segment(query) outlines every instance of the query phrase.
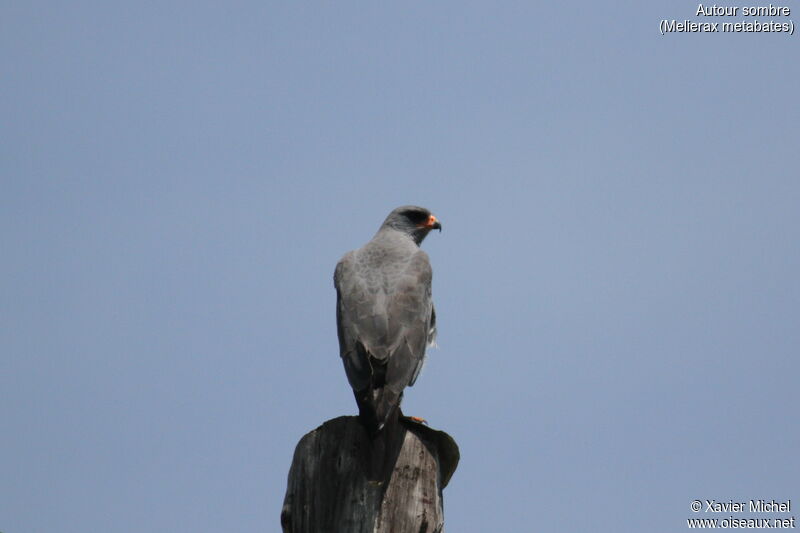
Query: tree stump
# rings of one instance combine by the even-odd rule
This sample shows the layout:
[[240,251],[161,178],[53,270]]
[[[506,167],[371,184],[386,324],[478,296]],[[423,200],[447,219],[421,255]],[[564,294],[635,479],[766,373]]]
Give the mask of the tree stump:
[[330,420],[304,436],[297,445],[288,478],[288,484],[281,517],[283,533],[440,533],[444,528],[442,492],[456,468],[459,458],[458,446],[449,435],[402,417],[386,448],[385,468],[374,469],[375,444],[357,418],[344,416]]

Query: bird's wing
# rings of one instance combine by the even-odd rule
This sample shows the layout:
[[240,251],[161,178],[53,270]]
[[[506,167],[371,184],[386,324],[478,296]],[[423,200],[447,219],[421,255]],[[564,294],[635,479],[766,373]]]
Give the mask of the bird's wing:
[[334,283],[337,290],[337,323],[341,355],[349,382],[354,390],[363,390],[370,384],[375,370],[368,357],[387,362],[381,381],[399,395],[406,386],[413,385],[423,364],[426,346],[435,339],[435,316],[431,296],[432,271],[427,254],[421,250],[416,250],[404,269],[388,279],[388,293],[371,278],[360,272],[354,252],[347,253],[337,265],[334,277]]
[[344,256],[337,265],[334,275],[334,284],[337,291],[337,329],[341,355],[349,382],[354,390],[363,390],[371,383],[372,371],[366,354],[376,352],[386,354],[385,332],[387,328],[385,317],[380,316],[386,312],[376,314],[376,300],[385,299],[385,295],[380,296],[369,283],[369,279],[359,271],[355,253],[351,251]]
[[435,338],[435,315],[431,295],[431,287],[432,271],[427,254],[421,250],[417,250],[406,267],[394,284],[389,304],[389,327],[388,336],[391,343],[386,380],[386,385],[399,394],[407,386],[413,385],[423,365],[426,346]]

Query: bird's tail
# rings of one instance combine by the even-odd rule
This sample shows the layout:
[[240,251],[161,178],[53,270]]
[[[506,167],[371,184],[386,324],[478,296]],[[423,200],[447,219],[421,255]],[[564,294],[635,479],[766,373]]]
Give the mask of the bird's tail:
[[378,481],[388,482],[401,449],[405,431],[400,421],[402,414],[400,407],[402,393],[396,394],[387,387],[365,391],[361,394],[356,393],[356,398],[359,408],[359,418],[369,437],[369,441],[364,458],[368,479]]
[[402,399],[402,393],[396,393],[388,387],[370,388],[355,392],[355,396],[359,409],[359,417],[369,434],[373,437],[386,430],[387,426],[396,426],[400,415],[399,405]]

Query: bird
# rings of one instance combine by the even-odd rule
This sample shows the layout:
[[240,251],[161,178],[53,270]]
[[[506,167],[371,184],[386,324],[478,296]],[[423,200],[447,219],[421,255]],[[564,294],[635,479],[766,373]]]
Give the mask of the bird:
[[340,355],[359,410],[359,419],[370,435],[376,436],[389,424],[394,424],[402,414],[400,406],[405,388],[414,384],[424,363],[426,348],[436,342],[436,315],[431,292],[432,271],[428,254],[419,247],[430,231],[436,229],[441,232],[442,224],[427,208],[409,205],[396,208],[390,212],[372,239],[360,248],[346,253],[338,263],[334,275],[334,284],[337,294],[336,314]]

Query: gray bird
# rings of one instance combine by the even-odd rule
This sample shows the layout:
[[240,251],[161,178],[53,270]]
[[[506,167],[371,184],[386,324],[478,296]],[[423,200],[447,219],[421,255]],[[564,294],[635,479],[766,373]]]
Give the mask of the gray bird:
[[436,334],[436,318],[431,296],[432,271],[428,255],[418,246],[432,229],[441,229],[441,223],[424,207],[404,206],[391,211],[372,240],[359,249],[348,252],[338,263],[334,275],[334,284],[337,291],[337,326],[341,358],[359,408],[360,419],[370,433],[375,435],[400,414],[399,407],[405,387],[413,385],[423,365],[426,347],[434,342]]

